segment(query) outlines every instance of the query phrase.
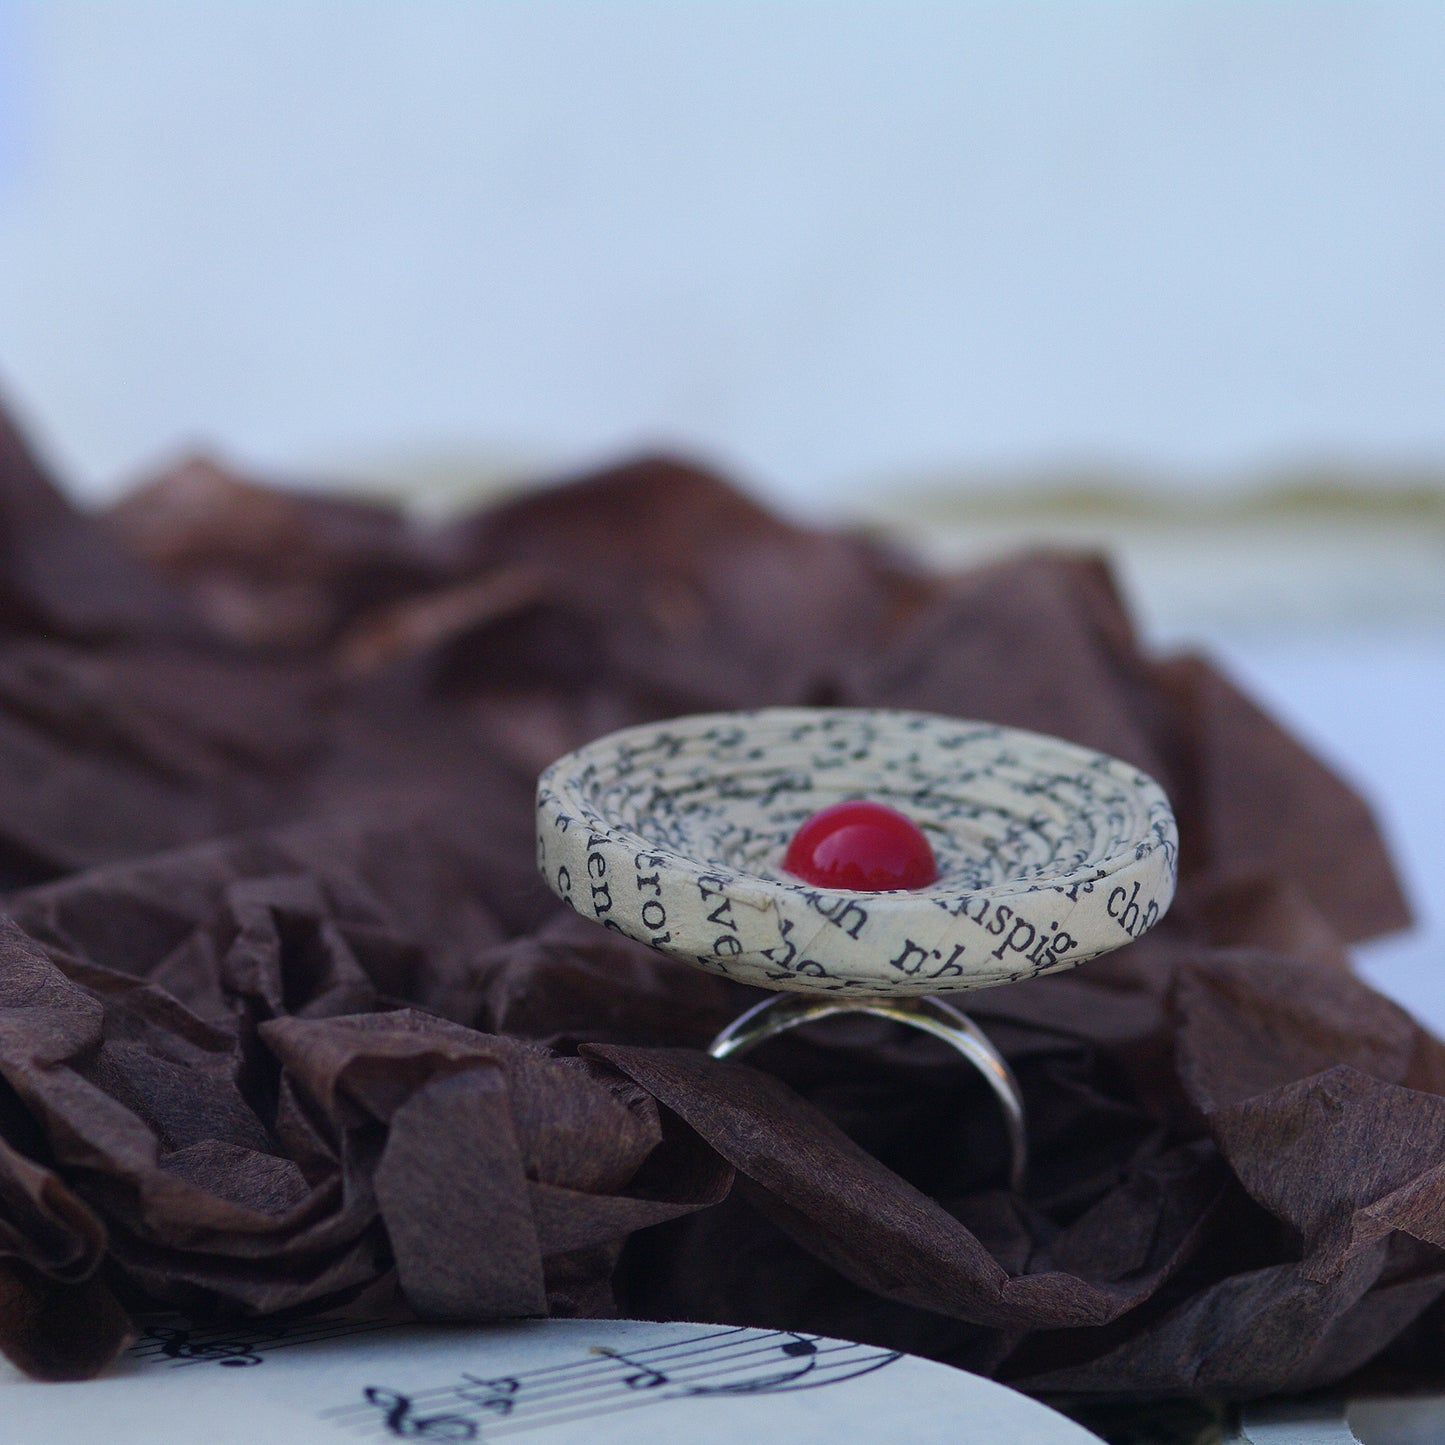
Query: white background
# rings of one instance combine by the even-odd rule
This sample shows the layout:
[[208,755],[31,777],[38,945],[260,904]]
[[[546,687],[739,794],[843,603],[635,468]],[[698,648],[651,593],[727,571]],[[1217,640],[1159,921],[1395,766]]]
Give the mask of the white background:
[[0,3],[0,377],[77,487],[102,492],[177,447],[201,440],[256,465],[289,468],[445,454],[570,465],[649,442],[677,443],[722,461],[774,497],[816,510],[922,475],[1112,462],[1196,484],[1323,457],[1389,467],[1445,460],[1445,6],[1422,4],[488,4],[291,0],[286,4]]

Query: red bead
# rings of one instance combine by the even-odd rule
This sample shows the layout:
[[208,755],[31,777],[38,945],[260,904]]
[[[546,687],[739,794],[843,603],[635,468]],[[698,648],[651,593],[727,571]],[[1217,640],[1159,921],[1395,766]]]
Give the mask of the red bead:
[[937,879],[937,867],[930,845],[921,830],[901,812],[877,803],[859,800],[837,803],[813,815],[800,827],[788,847],[784,861],[785,870],[801,880],[819,887],[860,891],[899,891],[924,887]]

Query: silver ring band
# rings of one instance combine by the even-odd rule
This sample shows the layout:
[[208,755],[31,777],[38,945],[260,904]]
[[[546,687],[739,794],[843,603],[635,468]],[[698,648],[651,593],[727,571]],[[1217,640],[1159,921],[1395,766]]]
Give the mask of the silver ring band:
[[1023,1193],[1027,1171],[1027,1143],[1023,1102],[1013,1071],[980,1028],[966,1015],[936,997],[885,999],[851,999],[846,1002],[781,992],[747,1010],[718,1034],[708,1047],[709,1054],[718,1059],[743,1055],[770,1039],[803,1024],[840,1014],[862,1013],[915,1027],[948,1043],[985,1077],[1002,1110],[1010,1151],[1009,1187],[1016,1193]]

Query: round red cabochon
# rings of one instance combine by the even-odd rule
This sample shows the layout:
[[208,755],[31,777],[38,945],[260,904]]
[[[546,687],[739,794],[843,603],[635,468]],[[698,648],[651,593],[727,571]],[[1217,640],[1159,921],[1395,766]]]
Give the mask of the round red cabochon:
[[801,826],[790,843],[784,859],[784,869],[801,880],[819,887],[857,891],[899,891],[921,888],[935,881],[939,872],[930,846],[921,829],[902,813],[873,801],[855,800],[835,804],[816,813]]

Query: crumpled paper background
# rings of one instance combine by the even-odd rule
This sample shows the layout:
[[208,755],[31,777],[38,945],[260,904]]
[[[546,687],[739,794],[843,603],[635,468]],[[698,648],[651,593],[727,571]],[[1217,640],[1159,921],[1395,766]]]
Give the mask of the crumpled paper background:
[[[0,1348],[32,1374],[75,1378],[103,1369],[147,1309],[201,1317],[393,1310],[446,1319],[613,1312],[813,1330],[933,1354],[1040,1393],[1241,1397],[1322,1386],[1382,1360],[1414,1379],[1440,1358],[1445,1235],[1445,1047],[1349,972],[1346,945],[1408,921],[1392,868],[1362,801],[1200,657],[1156,659],[1141,648],[1102,560],[1041,553],[941,577],[864,540],[790,526],[703,470],[647,459],[426,529],[383,507],[259,486],[199,459],[177,467],[102,516],[71,508],[10,424],[0,420],[0,1139]],[[983,1085],[932,1039],[866,1019],[836,1021],[768,1045],[749,1065],[711,1061],[700,1047],[757,994],[668,961],[567,913],[533,876],[534,775],[560,753],[616,727],[679,713],[768,704],[898,705],[1050,731],[1129,760],[1163,783],[1182,822],[1182,889],[1168,920],[1146,939],[1072,973],[979,993],[966,1002],[1017,1069],[1030,1111],[1033,1169],[1026,1198],[1001,1189],[1004,1139]]]

